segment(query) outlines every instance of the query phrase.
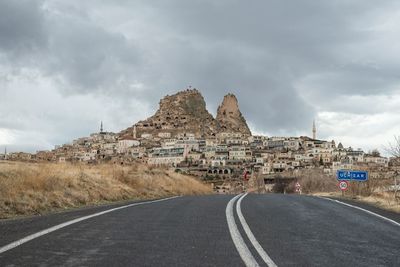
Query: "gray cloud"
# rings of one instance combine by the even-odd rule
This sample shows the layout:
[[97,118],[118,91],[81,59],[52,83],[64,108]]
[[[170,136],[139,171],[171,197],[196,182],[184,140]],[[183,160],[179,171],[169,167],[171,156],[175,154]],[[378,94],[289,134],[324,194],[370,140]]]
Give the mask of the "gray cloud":
[[[396,31],[396,13],[400,7],[396,0],[378,4],[373,0],[303,1],[254,1],[248,4],[241,1],[190,1],[172,0],[168,1],[101,2],[92,1],[1,1],[0,6],[0,85],[3,92],[21,90],[28,99],[36,92],[53,92],[42,96],[42,103],[34,96],[29,104],[17,98],[18,93],[8,95],[7,101],[0,99],[1,109],[0,128],[26,130],[35,122],[43,126],[48,124],[59,125],[56,121],[65,119],[71,130],[65,135],[65,130],[47,126],[48,136],[61,136],[56,142],[71,139],[83,133],[77,129],[89,130],[87,123],[94,123],[105,117],[111,121],[110,125],[113,130],[120,130],[149,115],[157,106],[159,98],[191,85],[201,90],[213,114],[225,93],[232,92],[238,96],[242,112],[256,130],[273,135],[308,134],[312,119],[321,117],[323,121],[325,112],[346,112],[346,119],[353,114],[381,113],[379,109],[368,110],[363,103],[370,103],[374,97],[379,96],[380,101],[396,96],[399,82],[399,65],[392,55],[399,51],[392,44],[398,41]],[[51,106],[52,117],[43,116],[43,110],[38,105]],[[24,89],[19,89],[18,79],[27,79],[27,72],[33,83],[23,82]],[[52,102],[73,105],[71,110],[48,104]],[[30,106],[28,118],[21,115],[21,105]],[[90,113],[83,115],[69,112],[84,112],[86,104]],[[355,98],[361,102],[353,106],[347,102]],[[46,91],[37,91],[37,86],[46,86]],[[332,127],[324,120],[325,129]],[[106,106],[113,106],[107,111],[113,114],[106,114]],[[326,137],[333,133],[323,132]]]
[[5,0],[0,3],[0,48],[7,53],[11,53],[14,56],[18,56],[20,52],[22,54],[34,52],[40,47],[46,46],[47,41],[46,38],[44,19],[41,8],[41,1],[31,1],[25,0],[19,1]]
[[86,92],[98,90],[107,91],[113,91],[113,86],[117,90],[127,90],[131,83],[130,76],[137,72],[137,68],[141,65],[140,58],[139,49],[127,41],[123,35],[117,33],[109,32],[102,28],[98,27],[89,21],[83,21],[78,18],[65,18],[60,21],[52,16],[50,20],[53,24],[50,33],[52,38],[50,52],[52,56],[48,66],[49,74],[61,74],[73,86],[67,89],[73,91]]

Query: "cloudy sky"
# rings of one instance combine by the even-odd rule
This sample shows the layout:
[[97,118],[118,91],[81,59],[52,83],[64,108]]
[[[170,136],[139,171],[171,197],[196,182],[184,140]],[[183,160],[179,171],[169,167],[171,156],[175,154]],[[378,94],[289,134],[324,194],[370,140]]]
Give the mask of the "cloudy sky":
[[0,4],[0,149],[31,151],[50,149],[56,144],[61,144],[97,131],[102,119],[106,130],[117,132],[155,113],[160,98],[191,86],[199,89],[205,98],[209,111],[214,114],[224,95],[229,92],[235,93],[239,99],[240,107],[253,132],[270,136],[283,135],[288,136],[311,135],[312,119],[316,119],[319,138],[340,141],[346,145],[367,150],[382,147],[400,132],[400,1],[352,0],[317,1],[313,0],[261,0],[257,1],[221,0],[172,0],[96,1],[64,0],[60,1],[2,0]]

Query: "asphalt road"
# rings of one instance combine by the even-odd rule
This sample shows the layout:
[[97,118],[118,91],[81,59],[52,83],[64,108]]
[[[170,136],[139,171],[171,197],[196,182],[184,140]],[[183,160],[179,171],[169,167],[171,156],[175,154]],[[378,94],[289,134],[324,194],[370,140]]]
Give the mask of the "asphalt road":
[[[23,219],[0,221],[0,266],[243,266],[247,265],[272,266],[400,266],[400,215],[372,210],[384,216],[383,218],[359,209],[328,200],[309,196],[272,194],[257,195],[217,195],[193,197],[182,197],[149,203],[138,203],[120,209],[109,211],[124,205],[118,205],[89,208],[46,216]],[[60,225],[57,230],[51,227],[70,221],[71,225]],[[96,217],[81,218],[95,213]],[[49,228],[53,230],[36,234]],[[22,239],[31,235],[30,240]]]

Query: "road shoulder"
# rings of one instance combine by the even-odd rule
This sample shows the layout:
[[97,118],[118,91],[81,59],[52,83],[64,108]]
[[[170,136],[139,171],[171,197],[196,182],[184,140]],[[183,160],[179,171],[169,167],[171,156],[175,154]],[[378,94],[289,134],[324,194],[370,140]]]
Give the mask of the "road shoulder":
[[378,206],[372,205],[374,204],[364,202],[361,200],[348,198],[346,197],[342,197],[326,195],[322,195],[318,194],[319,195],[312,195],[314,196],[328,198],[333,200],[337,200],[369,211],[377,214],[400,223],[400,213],[399,213],[389,210],[384,209]]

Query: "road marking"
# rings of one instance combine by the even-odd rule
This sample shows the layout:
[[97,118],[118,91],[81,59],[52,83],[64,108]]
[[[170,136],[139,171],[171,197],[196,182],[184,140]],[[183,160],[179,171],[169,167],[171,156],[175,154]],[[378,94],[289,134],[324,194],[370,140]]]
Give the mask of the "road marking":
[[129,207],[141,205],[154,203],[168,200],[173,199],[178,197],[179,196],[176,196],[172,197],[161,199],[150,201],[135,203],[114,208],[82,217],[62,223],[41,231],[27,236],[23,238],[2,247],[0,247],[0,254],[17,247],[23,244],[39,237],[50,233],[65,227],[85,220],[102,215],[118,210],[127,208]]
[[351,207],[356,209],[361,210],[365,212],[380,218],[389,222],[397,226],[400,226],[400,223],[397,222],[393,220],[378,214],[363,208],[356,206],[343,202],[333,199],[332,199],[325,197],[321,197],[317,196],[320,198],[325,199],[330,201],[339,203],[343,205]]
[[247,267],[248,266],[259,266],[259,265],[251,253],[244,241],[238,229],[234,218],[233,207],[235,201],[243,194],[239,194],[231,199],[228,203],[226,209],[226,215],[229,231],[234,244],[241,258]]
[[236,209],[240,222],[241,223],[244,230],[250,241],[260,256],[266,264],[270,267],[277,267],[277,266],[265,251],[259,243],[252,232],[245,219],[242,213],[241,208],[241,201],[246,197],[248,193],[246,193],[240,197],[236,205]]

